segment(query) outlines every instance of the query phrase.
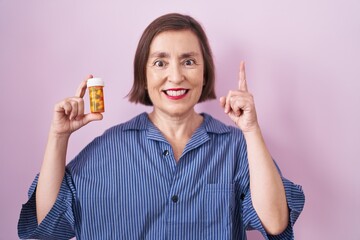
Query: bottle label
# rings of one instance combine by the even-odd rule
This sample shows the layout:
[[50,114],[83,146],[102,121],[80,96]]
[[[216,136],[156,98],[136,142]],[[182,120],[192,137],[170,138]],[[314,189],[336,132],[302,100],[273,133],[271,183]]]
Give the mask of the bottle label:
[[100,112],[104,112],[105,108],[104,107],[104,99],[103,88],[104,87],[100,86],[89,87],[90,104],[90,108],[91,112],[96,113]]

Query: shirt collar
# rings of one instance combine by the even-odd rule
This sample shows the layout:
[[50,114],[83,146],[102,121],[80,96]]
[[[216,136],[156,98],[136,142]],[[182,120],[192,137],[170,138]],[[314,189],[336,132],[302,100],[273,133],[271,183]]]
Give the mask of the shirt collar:
[[[123,128],[125,131],[128,130],[149,130],[150,133],[154,133],[159,130],[152,124],[148,117],[148,115],[145,111],[129,121],[125,123],[124,124]],[[222,134],[230,132],[230,127],[225,125],[225,124],[214,118],[210,115],[205,113],[200,114],[204,117],[204,121],[199,128],[202,128],[208,133]]]

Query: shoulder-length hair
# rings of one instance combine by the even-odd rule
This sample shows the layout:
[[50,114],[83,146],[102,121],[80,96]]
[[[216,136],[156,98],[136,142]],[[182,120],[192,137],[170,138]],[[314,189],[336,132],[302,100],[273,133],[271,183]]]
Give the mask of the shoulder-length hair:
[[148,60],[151,42],[155,36],[162,32],[169,31],[191,30],[198,38],[204,60],[204,84],[202,92],[198,102],[202,102],[209,99],[215,99],[216,97],[214,88],[215,82],[215,69],[211,49],[205,32],[199,23],[193,18],[189,16],[176,13],[171,13],[159,17],[152,22],[144,31],[139,41],[135,55],[134,62],[134,80],[132,88],[128,95],[130,102],[141,103],[145,105],[151,106],[153,105],[148,94],[146,87],[147,83],[146,70],[146,65]]

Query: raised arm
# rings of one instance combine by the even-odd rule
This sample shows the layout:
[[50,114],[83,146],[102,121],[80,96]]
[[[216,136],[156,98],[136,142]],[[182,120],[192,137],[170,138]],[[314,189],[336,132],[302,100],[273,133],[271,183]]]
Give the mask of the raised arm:
[[273,235],[280,234],[287,227],[289,215],[284,187],[280,176],[269,152],[265,144],[257,118],[253,97],[248,91],[246,79],[244,62],[240,62],[239,85],[237,90],[229,91],[228,96],[220,98],[220,102],[225,112],[235,123],[242,131],[246,140],[250,177],[250,188],[253,205],[267,233]]
[[95,114],[94,113],[84,114],[84,104],[83,97],[86,91],[86,81],[93,76],[89,75],[79,86],[74,97],[67,98],[55,105],[54,109],[53,118],[49,132],[47,144],[36,190],[36,208],[38,225],[43,220],[54,204],[60,189],[61,183],[65,173],[66,155],[69,137],[75,131],[92,121],[101,120],[103,116],[99,113]]

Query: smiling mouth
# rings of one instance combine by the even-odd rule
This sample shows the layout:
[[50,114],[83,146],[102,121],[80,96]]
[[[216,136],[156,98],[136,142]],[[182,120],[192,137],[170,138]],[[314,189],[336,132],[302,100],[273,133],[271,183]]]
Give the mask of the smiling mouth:
[[182,89],[169,89],[161,91],[164,92],[169,98],[174,99],[179,99],[185,96],[189,91],[189,89],[185,89],[181,88]]

